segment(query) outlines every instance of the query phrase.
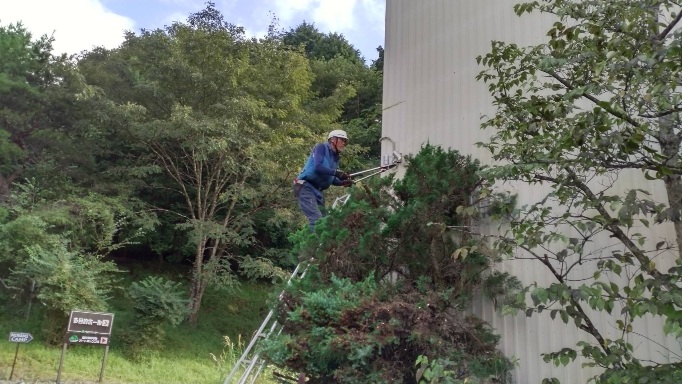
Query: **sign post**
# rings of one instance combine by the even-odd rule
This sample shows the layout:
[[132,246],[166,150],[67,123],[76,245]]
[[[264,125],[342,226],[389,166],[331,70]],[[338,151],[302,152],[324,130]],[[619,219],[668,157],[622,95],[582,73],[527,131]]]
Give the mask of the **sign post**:
[[99,383],[103,382],[103,378],[110,341],[111,331],[113,324],[114,314],[97,312],[77,311],[71,311],[67,329],[66,338],[64,342],[57,379],[57,384],[59,384],[62,370],[64,357],[68,344],[79,344],[104,345],[105,347],[99,379]]
[[30,342],[33,338],[30,333],[22,332],[10,332],[9,337],[9,341],[12,342],[17,343],[15,351],[15,354],[9,378],[9,380],[12,380],[15,367],[19,350],[20,344]]

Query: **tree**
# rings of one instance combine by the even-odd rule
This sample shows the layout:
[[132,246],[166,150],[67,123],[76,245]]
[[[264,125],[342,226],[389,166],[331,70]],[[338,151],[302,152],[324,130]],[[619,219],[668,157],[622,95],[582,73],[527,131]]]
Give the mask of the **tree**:
[[[97,120],[100,108],[91,88],[84,82],[73,61],[64,56],[53,56],[51,52],[53,39],[46,36],[34,39],[21,23],[0,27],[0,128],[0,200],[6,199],[13,184],[29,179],[48,186],[53,197],[62,198],[83,186],[90,192],[99,192],[111,195],[112,187],[120,188],[121,183],[105,177],[100,163],[101,153],[107,153],[109,142],[92,122]],[[48,188],[42,188],[42,193],[47,193]]]
[[47,341],[53,344],[57,344],[63,340],[64,332],[63,327],[68,318],[70,312],[76,308],[93,311],[103,311],[107,309],[107,302],[116,282],[111,275],[116,272],[121,272],[112,261],[105,261],[98,255],[85,254],[77,250],[71,250],[69,244],[55,236],[53,241],[46,248],[42,245],[31,245],[24,248],[29,257],[20,263],[12,274],[12,278],[20,281],[30,279],[35,281],[37,288],[36,298],[47,307],[47,311],[45,332]]
[[0,198],[4,197],[9,191],[10,186],[23,172],[26,166],[34,161],[45,143],[40,137],[40,133],[53,127],[53,120],[59,117],[58,111],[50,108],[50,104],[55,101],[50,99],[47,94],[51,88],[60,86],[53,70],[55,59],[51,54],[52,39],[45,36],[33,41],[31,33],[19,23],[0,27],[0,100]]
[[374,189],[355,187],[348,203],[334,211],[317,223],[314,236],[301,230],[294,250],[302,259],[315,258],[304,279],[293,283],[282,297],[279,308],[284,333],[267,344],[266,354],[275,364],[299,372],[304,371],[317,383],[418,382],[416,360],[421,354],[449,368],[458,380],[505,380],[513,364],[495,349],[499,339],[482,320],[464,314],[475,294],[483,294],[511,305],[519,282],[507,274],[491,271],[490,267],[494,262],[484,245],[465,237],[452,236],[446,227],[462,225],[464,218],[460,213],[471,204],[470,198],[482,181],[478,176],[479,163],[452,151],[445,151],[437,147],[425,146],[409,163],[404,179],[394,182],[390,176],[380,180]]
[[385,52],[384,47],[380,46],[376,48],[376,49],[378,53],[378,58],[372,62],[372,63],[371,67],[379,72],[383,73],[384,67],[384,58]]
[[[680,159],[682,95],[678,86],[682,75],[682,46],[677,26],[682,16],[678,2],[626,0],[617,2],[546,0],[515,5],[515,13],[538,12],[556,16],[545,44],[527,47],[493,41],[491,52],[477,59],[485,68],[477,78],[487,83],[497,111],[482,124],[493,131],[491,139],[483,144],[502,165],[492,167],[487,174],[496,181],[518,180],[548,191],[545,197],[527,206],[511,217],[497,244],[502,252],[513,255],[517,250],[530,257],[554,277],[552,285],[527,287],[534,304],[527,312],[528,316],[548,310],[551,317],[572,322],[591,337],[590,342],[578,342],[577,347],[546,354],[544,360],[566,365],[580,354],[589,360],[587,364],[605,370],[595,380],[600,383],[643,382],[672,383],[682,381],[682,362],[678,357],[662,358],[656,353],[641,359],[634,350],[634,344],[647,344],[652,348],[666,348],[647,338],[638,338],[639,317],[661,317],[665,333],[678,338],[682,336],[682,220],[682,169]],[[618,331],[612,332],[595,321],[595,316],[607,316]],[[637,181],[625,191],[616,181],[627,176]],[[657,182],[663,184],[668,196],[657,196],[653,190]],[[656,239],[671,224],[677,236]]]
[[281,34],[279,38],[286,46],[301,47],[311,62],[314,78],[312,89],[319,97],[326,97],[340,91],[349,92],[340,121],[341,125],[351,136],[351,145],[346,154],[346,166],[353,168],[360,168],[370,164],[375,165],[380,156],[381,119],[382,109],[383,48],[378,47],[379,58],[368,67],[358,51],[343,36],[336,33],[322,33],[312,24],[304,22],[299,26]]
[[183,298],[184,294],[181,290],[181,284],[158,276],[149,276],[139,282],[133,282],[125,293],[133,302],[134,319],[130,328],[123,336],[123,340],[126,345],[125,351],[128,356],[135,360],[141,360],[148,355],[149,349],[161,348],[165,337],[165,327],[170,326],[177,326],[186,318],[188,311],[187,300]]
[[281,39],[284,44],[291,46],[302,46],[306,54],[306,56],[313,60],[328,61],[335,58],[341,57],[353,63],[358,64],[363,62],[360,52],[349,43],[342,34],[334,33],[330,33],[326,34],[319,31],[314,24],[308,23],[304,22],[295,28],[281,34]]
[[[291,201],[285,191],[308,150],[308,142],[313,139],[312,124],[329,125],[338,113],[342,99],[334,95],[327,98],[325,105],[312,105],[310,88],[312,79],[307,59],[299,53],[283,48],[278,41],[247,39],[241,30],[225,22],[211,2],[206,9],[190,16],[187,23],[175,23],[163,30],[142,31],[139,36],[129,32],[121,48],[113,52],[99,52],[84,64],[106,92],[113,92],[112,109],[107,118],[119,125],[118,130],[126,133],[141,155],[136,164],[139,174],[150,183],[148,202],[157,210],[174,216],[171,222],[165,222],[191,246],[192,267],[189,302],[191,324],[196,323],[204,291],[209,284],[229,285],[234,283],[233,263],[248,270],[253,277],[281,273],[266,258],[249,256],[248,251],[258,239],[256,220],[266,220],[272,225],[282,225]],[[121,78],[111,76],[101,71],[102,67],[115,67]],[[115,90],[113,85],[130,82],[123,90]]]
[[[4,214],[0,218],[0,284],[18,293],[23,290],[29,294],[29,301],[35,296],[46,307],[45,332],[49,343],[58,343],[62,341],[64,323],[72,309],[101,311],[106,310],[110,292],[118,285],[112,274],[120,271],[112,261],[104,259],[113,251],[129,244],[136,232],[126,230],[130,228],[143,229],[133,223],[138,217],[129,207],[125,199],[118,197],[113,198],[91,193],[84,196],[73,195],[61,195],[59,199],[52,199],[53,186],[42,186],[34,180],[19,182],[1,207]],[[13,300],[8,300],[7,305],[11,305]]]

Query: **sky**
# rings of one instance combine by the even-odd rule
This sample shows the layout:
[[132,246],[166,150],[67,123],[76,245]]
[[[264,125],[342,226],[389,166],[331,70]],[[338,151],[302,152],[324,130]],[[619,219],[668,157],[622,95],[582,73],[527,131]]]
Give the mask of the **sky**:
[[[36,37],[45,34],[54,36],[54,53],[76,53],[98,46],[115,49],[123,40],[123,35],[126,30],[137,32],[141,29],[156,29],[177,21],[186,21],[188,15],[206,7],[206,0],[0,0],[0,26],[20,21]],[[314,24],[322,33],[335,32],[343,34],[354,47],[360,50],[368,64],[377,58],[376,48],[384,45],[384,28],[385,0],[212,0],[227,22],[243,26],[249,36],[264,36],[274,14],[280,29],[288,30],[305,21]]]

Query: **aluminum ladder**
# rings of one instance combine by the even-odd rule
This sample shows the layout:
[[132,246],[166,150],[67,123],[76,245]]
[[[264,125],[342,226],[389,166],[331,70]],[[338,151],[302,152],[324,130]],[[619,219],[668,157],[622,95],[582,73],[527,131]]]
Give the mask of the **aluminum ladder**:
[[[253,384],[261,373],[266,364],[266,360],[260,357],[261,350],[258,345],[261,341],[269,339],[272,335],[277,336],[282,332],[283,325],[278,323],[274,316],[276,308],[272,308],[261,325],[254,335],[241,356],[234,366],[225,380],[223,384]],[[400,153],[393,151],[391,164],[387,164],[382,166],[351,174],[351,176],[355,176],[366,173],[371,173],[355,181],[360,181],[379,174],[396,167],[402,162],[403,157]],[[302,262],[298,264],[287,282],[287,287],[294,280],[303,278],[312,260]],[[342,205],[346,204],[350,197],[350,193],[336,198],[332,205],[332,209]],[[241,369],[244,369],[242,374],[235,382],[234,380]],[[284,289],[279,296],[280,301],[284,293]]]
[[[279,324],[275,316],[275,307],[269,311],[269,312],[249,343],[241,356],[234,366],[225,380],[223,384],[253,384],[261,373],[266,364],[266,360],[260,357],[261,349],[258,344],[262,341],[269,339],[272,335],[277,336],[282,332],[283,325]],[[294,280],[303,279],[310,264],[309,260],[298,264],[287,282],[287,287]],[[243,368],[242,375],[237,378],[237,373]],[[284,289],[279,296],[280,301],[284,293]],[[234,381],[236,377],[237,381]]]
[[[253,384],[262,372],[266,364],[266,360],[260,357],[260,352],[259,343],[270,338],[272,335],[277,336],[282,332],[283,325],[279,324],[275,316],[275,307],[269,311],[269,312],[260,326],[250,341],[243,353],[235,364],[226,378],[223,384]],[[287,287],[294,280],[302,279],[305,275],[309,265],[310,261],[299,262],[287,282]],[[332,209],[345,204],[348,200],[351,194],[347,194],[337,198],[332,205]],[[284,293],[284,289],[279,295],[280,301]],[[237,378],[237,374],[243,369],[242,375]]]

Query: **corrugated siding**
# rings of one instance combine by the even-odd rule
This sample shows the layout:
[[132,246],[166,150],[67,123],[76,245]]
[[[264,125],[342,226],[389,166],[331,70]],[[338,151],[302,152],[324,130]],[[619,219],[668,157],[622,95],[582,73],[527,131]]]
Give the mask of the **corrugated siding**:
[[406,153],[418,150],[423,143],[430,141],[449,145],[453,148],[475,155],[482,160],[489,160],[487,152],[474,147],[475,143],[484,139],[487,134],[479,129],[481,115],[491,112],[490,101],[485,85],[473,80],[480,70],[476,64],[476,57],[488,51],[492,40],[512,40],[526,44],[542,41],[546,23],[512,23],[518,20],[511,10],[512,0],[429,0],[423,1],[387,0],[383,134],[394,140],[399,150]]
[[[485,141],[489,133],[480,129],[481,117],[494,112],[485,84],[474,79],[481,69],[476,63],[476,57],[489,51],[491,41],[498,40],[526,45],[542,42],[551,20],[547,18],[525,16],[521,20],[511,10],[517,0],[387,0],[386,26],[383,131],[382,154],[385,162],[394,150],[404,154],[415,153],[426,142],[452,148],[471,155],[485,163],[491,160],[488,152],[475,146],[476,142]],[[506,355],[518,359],[519,366],[515,373],[516,383],[539,383],[544,377],[557,377],[564,383],[584,383],[597,372],[581,368],[581,360],[563,369],[542,362],[541,354],[573,346],[579,339],[590,340],[584,332],[543,315],[527,318],[523,315],[499,317],[489,303],[481,301],[475,304],[473,311],[489,322],[502,336],[501,348]],[[646,318],[636,328],[655,343],[640,339],[631,340],[640,356],[669,356],[664,346],[679,354],[680,346],[676,340],[664,337],[659,319]],[[552,282],[546,270],[530,262],[515,260],[503,263],[499,268],[512,272],[525,283],[537,282],[545,286]],[[645,188],[665,202],[665,192],[661,184],[653,184],[642,179],[640,173],[622,174],[613,189],[624,192],[636,186]],[[520,204],[536,202],[546,194],[546,190],[518,185]],[[605,318],[597,318],[598,327],[607,335],[616,333],[615,325]],[[674,239],[671,227],[659,227],[653,237]],[[592,274],[588,267],[582,272],[587,276]],[[669,264],[671,260],[660,260],[656,263]]]

